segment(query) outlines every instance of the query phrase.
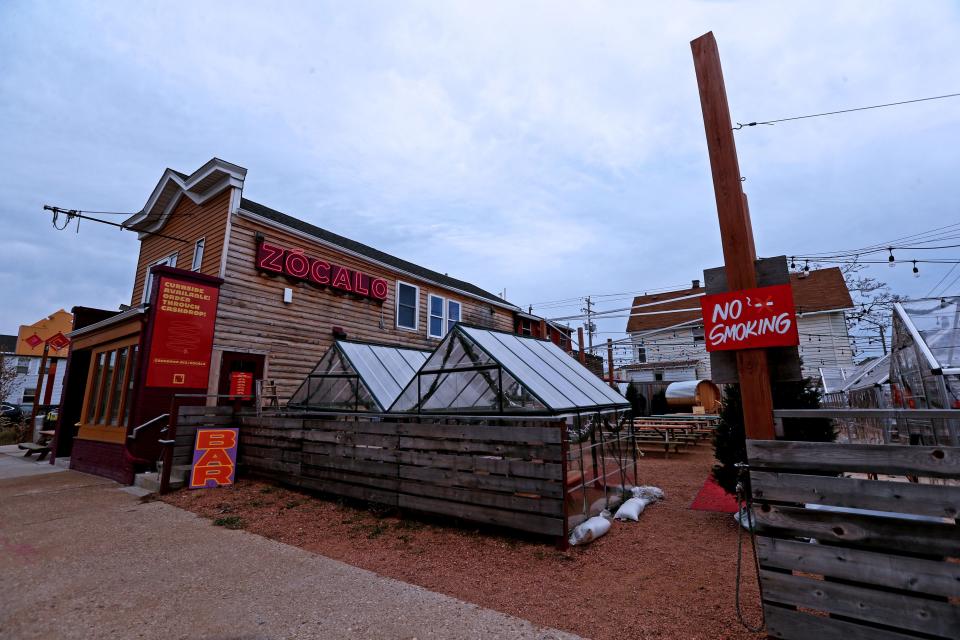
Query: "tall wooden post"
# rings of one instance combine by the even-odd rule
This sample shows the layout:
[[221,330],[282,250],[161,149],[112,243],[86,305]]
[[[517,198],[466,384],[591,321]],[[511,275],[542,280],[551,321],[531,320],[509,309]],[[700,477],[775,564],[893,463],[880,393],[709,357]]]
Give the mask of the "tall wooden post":
[[578,326],[578,345],[579,349],[578,356],[579,362],[584,365],[586,361],[585,359],[584,336],[583,328]]
[[608,375],[608,382],[611,387],[616,389],[614,374],[614,367],[613,352],[612,339],[608,337],[607,342]]
[[[712,31],[691,42],[708,147],[716,200],[728,286],[731,291],[757,287],[754,262],[756,258],[752,227],[745,197],[741,187],[741,179],[733,132],[717,44]],[[775,439],[771,389],[767,353],[762,349],[736,351],[737,366],[743,404],[745,430],[749,439]]]

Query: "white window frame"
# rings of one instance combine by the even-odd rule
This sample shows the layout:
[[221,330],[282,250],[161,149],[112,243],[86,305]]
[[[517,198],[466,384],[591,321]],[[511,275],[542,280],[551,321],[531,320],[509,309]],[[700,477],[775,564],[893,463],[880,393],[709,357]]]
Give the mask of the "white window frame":
[[202,237],[195,242],[194,247],[194,251],[191,270],[195,272],[199,272],[201,268],[205,247],[205,237]]
[[[397,280],[395,291],[395,325],[398,330],[411,331],[415,332],[419,330],[419,305],[420,287],[411,283]],[[412,328],[400,324],[399,318],[399,314],[401,306],[400,301],[400,289],[401,285],[413,288],[415,292],[414,311],[414,325]]]
[[[431,293],[428,294],[427,317],[427,337],[433,339],[441,339],[445,336],[446,312],[446,300],[444,297]],[[440,321],[440,335],[432,333],[431,321],[436,317],[432,312],[432,304],[433,300],[439,300],[441,307],[441,313],[439,317]]]
[[444,309],[446,314],[444,325],[445,336],[451,329],[450,305],[457,305],[457,319],[454,323],[462,321],[462,303],[459,301],[447,298]]
[[152,267],[161,265],[165,266],[176,267],[178,252],[174,252],[148,265],[146,269],[142,300],[145,303],[149,301],[149,297],[152,286],[152,275],[151,271]]

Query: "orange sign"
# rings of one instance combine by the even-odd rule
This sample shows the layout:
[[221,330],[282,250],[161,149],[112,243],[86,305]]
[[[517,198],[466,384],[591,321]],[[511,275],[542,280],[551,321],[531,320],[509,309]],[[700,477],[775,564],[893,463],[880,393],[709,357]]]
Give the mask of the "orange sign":
[[239,428],[199,428],[196,433],[193,463],[190,480],[190,488],[211,488],[219,486],[228,486],[233,484],[235,475]]

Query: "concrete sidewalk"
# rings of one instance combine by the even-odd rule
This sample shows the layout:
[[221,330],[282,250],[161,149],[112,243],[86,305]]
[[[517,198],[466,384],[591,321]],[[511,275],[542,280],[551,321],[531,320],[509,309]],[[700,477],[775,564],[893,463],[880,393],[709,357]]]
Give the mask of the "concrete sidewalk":
[[340,639],[449,638],[575,638],[569,634],[537,628],[531,623],[394,580],[252,534],[215,527],[209,521],[161,502],[142,502],[116,484],[104,479],[39,464],[0,454],[0,638],[126,638],[246,640],[292,638]]

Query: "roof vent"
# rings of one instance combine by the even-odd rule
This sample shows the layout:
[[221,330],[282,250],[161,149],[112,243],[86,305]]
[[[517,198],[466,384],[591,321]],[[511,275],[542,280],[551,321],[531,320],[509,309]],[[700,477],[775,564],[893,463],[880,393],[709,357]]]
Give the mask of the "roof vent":
[[698,279],[693,279],[692,282],[692,288],[695,289],[700,288],[700,280]]

